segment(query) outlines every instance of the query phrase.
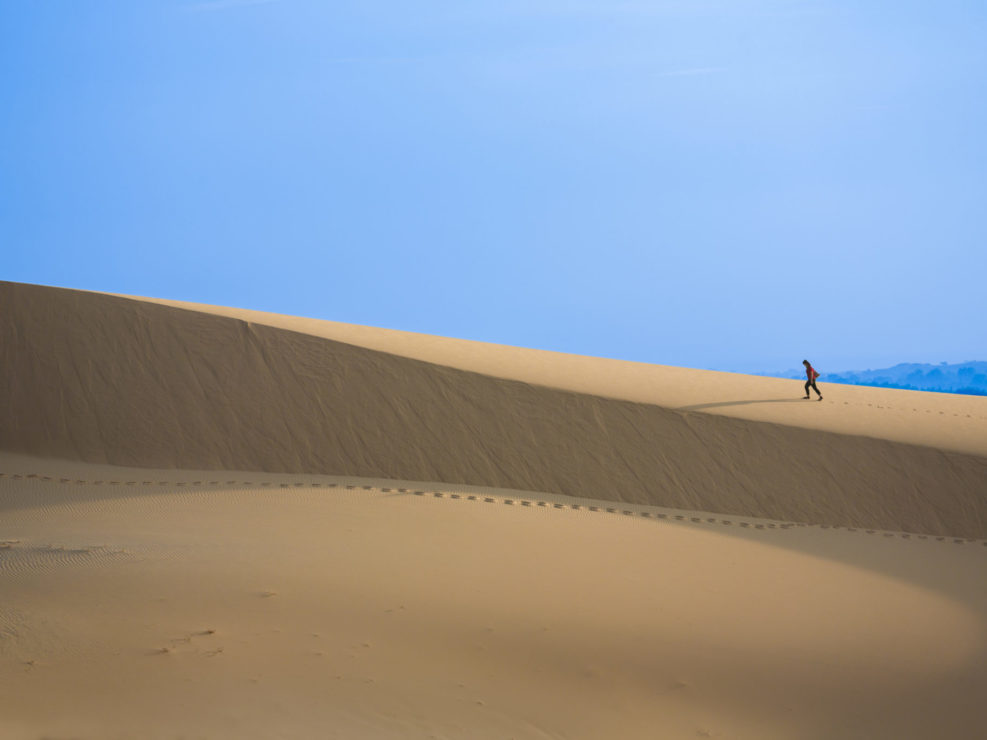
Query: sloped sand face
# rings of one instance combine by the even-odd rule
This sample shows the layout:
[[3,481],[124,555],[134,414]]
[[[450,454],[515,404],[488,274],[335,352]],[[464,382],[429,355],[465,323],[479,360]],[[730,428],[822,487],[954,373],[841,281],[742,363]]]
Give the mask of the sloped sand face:
[[180,473],[60,464],[6,455],[0,480],[0,570],[5,598],[0,606],[0,737],[652,738],[657,737],[802,738],[916,738],[976,736],[985,728],[981,702],[987,691],[987,549],[982,542],[828,529],[515,492],[296,475]]
[[[566,374],[541,357],[522,376],[554,387],[506,377],[500,353],[487,348],[469,366],[490,368],[499,377],[232,317],[98,294],[5,283],[0,284],[0,359],[8,374],[0,393],[0,448],[35,455],[135,466],[321,473],[490,486],[815,523],[970,537],[987,537],[987,399],[923,394],[888,397],[883,391],[829,389],[827,403],[801,402],[798,382],[716,373],[654,370],[559,360],[600,396],[566,390]],[[734,396],[764,395],[766,380],[776,402],[722,405],[721,375]],[[454,347],[420,354],[465,365],[472,352]],[[609,368],[618,382],[608,385],[602,379]],[[953,428],[963,429],[962,444],[956,443]],[[757,418],[718,415],[724,410]]]
[[789,402],[799,383],[556,355],[210,307],[180,306],[0,282],[0,649],[0,738],[655,738],[915,738],[984,736],[987,686],[987,406],[984,399],[862,389],[827,388],[825,404]]

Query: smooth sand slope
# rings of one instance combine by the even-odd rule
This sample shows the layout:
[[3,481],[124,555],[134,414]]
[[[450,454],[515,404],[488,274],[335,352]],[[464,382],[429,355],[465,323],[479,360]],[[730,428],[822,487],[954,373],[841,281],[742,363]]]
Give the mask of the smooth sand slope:
[[298,475],[131,470],[0,455],[0,738],[586,738],[909,739],[981,737],[987,729],[982,701],[987,692],[987,548],[980,542],[797,526],[765,520],[728,518],[628,505],[544,495]]
[[825,386],[826,402],[797,402],[798,382],[582,358],[204,306],[182,305],[0,282],[0,738],[420,738],[465,739],[731,738],[755,740],[909,739],[987,737],[987,447],[985,399]]
[[[799,382],[640,365],[426,338],[413,358],[414,336],[269,316],[268,323],[107,295],[0,282],[0,353],[6,377],[0,398],[0,449],[83,461],[135,466],[321,473],[491,486],[804,522],[969,537],[987,537],[987,398],[829,386],[825,403],[802,402]],[[338,333],[370,347],[327,338]]]

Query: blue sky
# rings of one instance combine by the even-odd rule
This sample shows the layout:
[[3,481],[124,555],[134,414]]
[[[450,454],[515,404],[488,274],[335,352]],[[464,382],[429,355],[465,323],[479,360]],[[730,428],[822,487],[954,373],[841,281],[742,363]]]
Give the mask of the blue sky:
[[797,367],[804,356],[830,370],[987,358],[987,134],[987,5],[981,2],[872,2],[780,0],[621,2],[521,0],[214,0],[64,0],[0,5],[0,95],[0,244],[3,279],[214,303],[576,353],[743,372]]

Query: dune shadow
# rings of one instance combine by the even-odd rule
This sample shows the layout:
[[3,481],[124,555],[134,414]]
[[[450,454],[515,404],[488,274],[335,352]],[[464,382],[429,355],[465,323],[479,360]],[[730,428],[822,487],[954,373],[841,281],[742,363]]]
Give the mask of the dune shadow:
[[675,411],[692,411],[723,407],[770,403],[800,403],[806,399],[800,398],[790,398],[746,400],[719,402],[692,405],[674,408]]

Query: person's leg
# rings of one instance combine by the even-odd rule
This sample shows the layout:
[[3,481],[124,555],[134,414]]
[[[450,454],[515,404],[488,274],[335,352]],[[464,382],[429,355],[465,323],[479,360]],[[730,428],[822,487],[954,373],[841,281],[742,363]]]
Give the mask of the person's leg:
[[805,394],[804,398],[808,399],[810,397],[809,392],[810,386],[813,382],[814,381],[807,380],[805,384]]
[[[812,389],[816,392],[820,399],[822,399],[822,395],[817,386],[815,381],[814,379],[811,383]],[[807,390],[807,394],[808,396],[808,392]]]

